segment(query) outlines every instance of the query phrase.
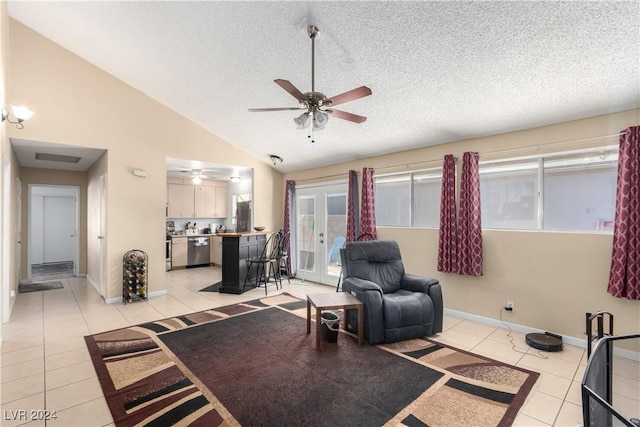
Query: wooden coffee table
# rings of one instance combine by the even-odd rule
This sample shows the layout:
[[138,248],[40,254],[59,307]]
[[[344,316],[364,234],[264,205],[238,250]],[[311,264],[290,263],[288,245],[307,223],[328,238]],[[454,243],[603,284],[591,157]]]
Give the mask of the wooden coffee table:
[[345,292],[326,292],[328,293],[307,294],[307,334],[310,334],[311,312],[311,306],[315,307],[316,311],[316,349],[322,351],[321,330],[321,314],[323,310],[341,309],[345,310],[344,316],[344,329],[347,330],[348,318],[346,311],[348,309],[357,309],[358,313],[358,345],[362,345],[363,337],[363,303],[359,300],[350,294]]

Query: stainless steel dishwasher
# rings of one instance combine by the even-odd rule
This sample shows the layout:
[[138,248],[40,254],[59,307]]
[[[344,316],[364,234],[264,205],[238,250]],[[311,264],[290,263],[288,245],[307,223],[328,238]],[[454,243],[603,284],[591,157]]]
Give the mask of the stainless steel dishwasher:
[[192,266],[208,264],[210,263],[210,256],[209,237],[188,237],[187,260],[187,266]]

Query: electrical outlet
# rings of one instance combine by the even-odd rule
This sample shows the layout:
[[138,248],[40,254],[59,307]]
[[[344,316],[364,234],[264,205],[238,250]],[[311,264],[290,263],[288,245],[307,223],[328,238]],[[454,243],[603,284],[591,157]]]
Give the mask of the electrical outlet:
[[514,309],[514,302],[509,300],[506,302],[505,309],[505,310],[509,311],[513,311]]

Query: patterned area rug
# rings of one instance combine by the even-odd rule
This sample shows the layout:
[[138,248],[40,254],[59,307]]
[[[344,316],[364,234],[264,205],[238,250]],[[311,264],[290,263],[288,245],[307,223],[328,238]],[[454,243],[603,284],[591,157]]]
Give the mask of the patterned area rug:
[[315,351],[315,336],[306,334],[306,301],[284,294],[217,308],[85,337],[100,383],[117,426],[150,425],[253,425],[376,426],[380,425],[439,426],[463,425],[506,426],[511,424],[539,374],[424,339],[411,340],[382,346],[357,345],[357,340],[351,334],[341,331],[337,344],[324,343],[322,352]]
[[19,293],[23,293],[41,291],[64,288],[63,284],[59,281],[54,281],[50,282],[46,282],[27,284],[19,284]]

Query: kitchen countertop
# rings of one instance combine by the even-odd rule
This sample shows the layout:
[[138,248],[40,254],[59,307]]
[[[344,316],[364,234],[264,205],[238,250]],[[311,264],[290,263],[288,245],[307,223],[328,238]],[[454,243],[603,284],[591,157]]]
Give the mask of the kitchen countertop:
[[266,231],[260,232],[228,232],[222,233],[200,234],[177,234],[171,235],[171,238],[178,238],[199,237],[210,237],[214,236],[225,237],[238,237],[254,235],[262,235],[270,233]]
[[176,235],[171,235],[171,238],[181,238],[200,237],[207,237],[216,236],[216,234],[188,234],[190,235],[184,234],[174,234]]
[[265,231],[261,231],[263,232],[231,232],[219,233],[215,234],[218,236],[225,237],[240,237],[258,235],[265,235],[269,233],[270,232]]

